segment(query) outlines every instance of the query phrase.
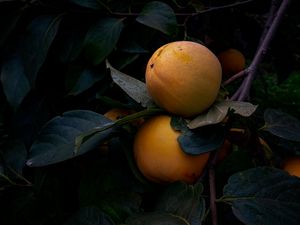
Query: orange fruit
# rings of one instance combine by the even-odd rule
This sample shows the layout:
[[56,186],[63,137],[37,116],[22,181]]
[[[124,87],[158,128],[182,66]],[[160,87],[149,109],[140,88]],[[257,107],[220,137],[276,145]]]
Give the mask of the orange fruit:
[[112,120],[113,121],[117,121],[115,120],[121,119],[121,118],[133,113],[133,111],[128,109],[117,108],[113,108],[111,109],[104,114],[105,117]]
[[147,64],[145,77],[147,89],[154,102],[161,107],[170,112],[185,117],[189,117],[194,116],[204,111],[210,107],[216,99],[219,91],[222,77],[221,66],[219,61],[215,55],[206,47],[198,43],[189,41],[176,41],[164,45],[155,51],[149,60]]
[[245,68],[246,61],[244,56],[239,50],[231,48],[224,51],[220,52],[217,56],[221,64],[222,69],[222,73],[224,77],[229,77],[241,71]]
[[190,155],[185,153],[177,140],[181,132],[174,130],[171,126],[171,117],[167,115],[157,115],[144,122],[138,131],[135,137],[133,146],[135,159],[137,166],[143,175],[150,180],[159,183],[168,183],[178,181],[182,181],[191,184],[197,181],[207,163],[209,157],[209,153],[205,153],[198,155]]
[[299,177],[300,177],[300,156],[293,156],[295,157],[290,157],[284,160],[283,164],[282,169],[286,171],[291,175],[293,175]]

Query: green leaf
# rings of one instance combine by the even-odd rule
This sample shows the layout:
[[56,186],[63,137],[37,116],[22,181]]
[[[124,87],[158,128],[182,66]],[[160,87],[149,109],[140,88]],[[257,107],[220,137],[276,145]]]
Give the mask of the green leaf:
[[126,225],[191,225],[185,219],[178,216],[167,213],[154,212],[150,212],[148,213],[143,213],[139,214],[129,217],[126,221]]
[[23,142],[22,142],[18,140],[13,140],[15,141],[11,141],[4,146],[3,159],[5,163],[5,165],[10,169],[8,170],[13,170],[15,173],[22,174],[23,169],[25,165],[27,156],[27,150]]
[[101,62],[112,52],[116,45],[119,39],[122,30],[124,26],[122,21],[125,19],[108,18],[99,20],[94,26],[92,26],[89,30],[85,38],[84,45],[84,52],[86,57],[95,65],[99,64]]
[[63,39],[60,41],[58,50],[59,52],[59,58],[61,62],[65,63],[74,61],[80,54],[82,50],[85,36],[84,32],[83,32],[78,28],[74,31],[67,31],[63,32]]
[[94,69],[87,68],[83,68],[80,66],[73,66],[67,74],[67,79],[66,83],[70,90],[68,94],[71,95],[77,95],[85,91],[91,87],[97,82],[101,80],[104,76],[105,75],[104,71],[98,71],[100,70],[95,71]]
[[156,206],[156,210],[160,211],[164,211],[171,214],[182,217],[188,221],[190,225],[197,225],[201,224],[204,218],[205,212],[205,203],[204,199],[201,195],[203,191],[203,185],[200,183],[196,184],[195,186],[186,184],[181,182],[176,183],[172,184],[164,191],[160,197]]
[[44,15],[36,18],[31,22],[27,28],[25,33],[21,51],[22,55],[22,59],[24,66],[25,72],[31,84],[34,85],[39,70],[43,64],[47,56],[50,47],[57,33],[62,17],[62,15]]
[[152,1],[145,5],[145,6],[138,17],[136,19],[138,22],[145,25],[160,31],[168,35],[173,35],[177,33],[178,24],[177,23],[175,14],[173,10],[168,4],[158,1]]
[[30,90],[31,88],[28,80],[25,74],[23,66],[20,57],[16,56],[13,57],[7,60],[2,63],[1,74],[0,76],[3,89],[8,102],[15,110],[17,109],[23,100]]
[[149,95],[145,84],[141,81],[123,73],[119,71],[114,68],[107,62],[107,66],[110,70],[111,72],[111,76],[114,82],[122,89],[133,99],[137,102],[143,104],[141,105],[145,107],[148,106],[153,105],[152,100]]
[[266,109],[264,113],[264,117],[265,123],[263,129],[281,138],[291,141],[295,141],[300,142],[300,121],[296,118],[286,113],[273,109]]
[[110,120],[100,114],[91,111],[83,110],[66,111],[62,116],[58,116],[49,121],[43,128],[31,147],[28,160],[27,161],[27,165],[33,167],[44,166],[66,160],[89,151],[93,149],[103,141],[108,138],[112,131],[112,129],[108,129],[102,132],[99,132],[79,146],[75,155],[74,153],[76,145],[76,138],[83,133],[91,130],[102,125],[103,126],[110,123]]
[[197,129],[191,130],[184,130],[178,138],[178,141],[181,147],[185,153],[193,155],[196,155],[212,151],[218,148],[223,144],[225,135],[225,131],[224,127],[217,125],[211,125],[209,126],[201,127]]
[[221,200],[225,201],[231,204],[233,212],[237,218],[246,224],[282,225],[298,225],[300,220],[300,179],[290,175],[284,171],[274,168],[260,167],[258,168],[254,168],[234,174],[229,178],[228,183],[224,188],[224,196]]
[[64,225],[114,225],[113,221],[99,209],[96,207],[90,206],[92,207],[86,207],[82,208],[75,214],[64,223]]
[[189,122],[188,126],[190,129],[194,129],[200,127],[212,124],[216,124],[220,122],[225,118],[227,114],[229,109],[233,109],[235,114],[240,114],[241,116],[248,117],[254,113],[257,108],[258,107],[248,102],[234,101],[228,100],[224,100],[222,101],[218,101],[212,105],[208,111],[202,114],[201,114]]
[[15,28],[18,21],[22,14],[22,10],[16,10],[16,11],[2,14],[4,12],[1,12],[0,19],[0,46],[2,46],[5,42],[13,30]]
[[72,0],[70,1],[80,6],[82,6],[88,8],[94,9],[98,9],[102,8],[101,4],[101,0]]

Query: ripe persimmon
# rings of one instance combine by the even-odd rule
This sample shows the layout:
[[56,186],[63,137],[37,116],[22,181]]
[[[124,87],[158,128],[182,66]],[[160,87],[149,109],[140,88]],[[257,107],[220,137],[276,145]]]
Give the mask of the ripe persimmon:
[[185,117],[189,117],[194,116],[204,111],[210,107],[216,99],[219,91],[222,78],[222,74],[220,62],[214,54],[205,46],[195,42],[187,41],[176,41],[164,45],[155,51],[149,60],[146,69],[146,85],[149,93],[155,103],[171,113]]
[[230,48],[219,53],[217,56],[221,64],[223,77],[227,77],[227,78],[241,71],[245,68],[246,61],[244,56],[240,51],[236,49]]
[[184,152],[177,139],[181,132],[174,130],[171,125],[171,117],[167,115],[157,115],[144,122],[144,123],[140,128],[135,136],[133,150],[134,148],[134,154],[137,166],[143,175],[150,180],[159,183],[168,183],[178,181],[182,181],[191,184],[197,180],[202,173],[207,163],[210,153],[205,153],[198,155],[190,155]]

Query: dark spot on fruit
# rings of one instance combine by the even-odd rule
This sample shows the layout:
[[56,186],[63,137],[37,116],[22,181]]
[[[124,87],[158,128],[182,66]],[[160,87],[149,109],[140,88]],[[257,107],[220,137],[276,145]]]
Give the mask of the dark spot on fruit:
[[153,68],[154,67],[154,63],[153,62],[150,66],[150,68]]

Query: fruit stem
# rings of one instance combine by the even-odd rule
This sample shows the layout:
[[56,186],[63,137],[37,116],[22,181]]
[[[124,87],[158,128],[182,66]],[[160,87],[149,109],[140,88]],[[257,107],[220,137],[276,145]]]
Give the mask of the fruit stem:
[[[249,99],[249,94],[252,83],[256,74],[258,65],[260,64],[262,60],[265,55],[273,37],[279,25],[290,2],[290,0],[283,0],[279,8],[273,17],[274,13],[270,13],[269,16],[273,18],[273,20],[269,19],[267,20],[272,22],[270,26],[269,29],[266,27],[265,30],[267,30],[266,34],[262,34],[263,39],[261,42],[252,62],[248,68],[246,70],[246,76],[236,93],[238,94],[234,94],[231,100],[236,100],[243,101]],[[269,26],[266,22],[265,26]],[[272,6],[272,8],[274,7],[276,6]]]
[[211,155],[211,156],[208,168],[209,181],[210,195],[210,207],[211,213],[212,225],[218,225],[218,219],[216,201],[216,190],[215,171],[215,166],[217,158],[218,152],[219,151],[214,151]]

